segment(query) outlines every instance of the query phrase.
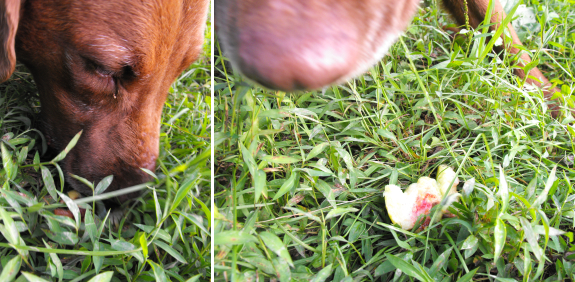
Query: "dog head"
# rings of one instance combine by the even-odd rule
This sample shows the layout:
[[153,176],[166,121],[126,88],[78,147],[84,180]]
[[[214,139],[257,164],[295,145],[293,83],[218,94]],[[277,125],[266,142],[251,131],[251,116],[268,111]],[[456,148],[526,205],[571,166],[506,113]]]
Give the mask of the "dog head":
[[[24,63],[31,71],[38,88],[42,109],[43,130],[50,146],[59,151],[82,129],[83,134],[76,146],[62,162],[65,171],[96,182],[108,175],[114,175],[114,180],[108,191],[114,190],[148,181],[150,177],[139,168],[154,169],[159,147],[160,116],[170,85],[180,73],[196,59],[201,50],[208,5],[208,0],[182,0],[148,1],[122,0],[46,0],[42,1],[28,0],[20,4],[21,0],[0,0],[0,58],[0,79],[7,79],[13,71],[16,59]],[[88,195],[92,194],[91,190],[71,178],[67,178],[74,188]],[[124,195],[120,200],[127,199],[135,195]]]
[[285,90],[314,89],[343,81],[364,71],[382,57],[387,50],[408,25],[415,11],[419,0],[397,1],[371,0],[320,0],[314,1],[300,0],[219,0],[215,2],[215,15],[218,37],[223,47],[224,53],[231,61],[234,67],[247,77],[269,88]]

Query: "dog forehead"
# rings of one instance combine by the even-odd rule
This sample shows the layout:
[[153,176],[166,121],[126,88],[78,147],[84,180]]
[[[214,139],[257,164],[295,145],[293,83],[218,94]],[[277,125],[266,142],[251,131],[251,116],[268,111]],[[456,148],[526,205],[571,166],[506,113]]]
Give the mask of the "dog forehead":
[[121,48],[135,49],[136,46],[128,46],[136,44],[140,47],[147,48],[146,44],[165,44],[167,40],[172,40],[180,25],[180,16],[182,7],[173,4],[181,1],[166,1],[160,5],[155,1],[145,4],[136,4],[131,1],[123,1],[114,0],[110,1],[74,1],[70,8],[71,13],[67,13],[68,21],[68,27],[73,35],[77,35],[79,40],[85,39],[90,44],[104,45],[108,42],[109,48]]
[[198,26],[202,26],[204,17],[199,16],[195,7],[198,3],[202,3],[207,1],[189,1],[175,0],[142,2],[138,1],[74,1],[70,9],[72,15],[66,32],[76,49],[89,53],[91,49],[96,57],[105,57],[109,59],[114,59],[118,62],[128,62],[137,58],[138,64],[142,69],[151,71],[181,56],[186,56],[192,45],[189,38],[194,36]]

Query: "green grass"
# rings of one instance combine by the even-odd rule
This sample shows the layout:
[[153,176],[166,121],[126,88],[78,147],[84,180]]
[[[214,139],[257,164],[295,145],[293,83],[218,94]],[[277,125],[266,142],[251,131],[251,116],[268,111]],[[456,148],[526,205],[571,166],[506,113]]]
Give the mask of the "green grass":
[[[157,178],[145,196],[133,202],[129,207],[130,220],[123,219],[119,229],[105,227],[100,217],[86,216],[86,223],[53,214],[54,207],[63,205],[44,197],[54,194],[62,188],[52,180],[63,177],[55,162],[40,163],[39,158],[45,145],[42,134],[34,128],[35,113],[39,112],[39,105],[34,95],[36,91],[30,75],[21,67],[6,83],[0,85],[0,130],[2,137],[0,143],[2,155],[0,211],[1,225],[0,250],[2,271],[0,275],[0,281],[78,281],[88,281],[99,273],[103,274],[98,281],[165,281],[166,277],[173,281],[210,281],[211,262],[210,211],[210,126],[211,88],[210,57],[211,33],[208,25],[203,54],[172,86],[168,100],[164,106],[158,163]],[[105,192],[99,195],[105,199],[111,195]],[[11,280],[7,275],[13,273]],[[76,204],[68,203],[71,208]]]
[[[279,277],[279,281],[493,281],[558,281],[575,279],[573,232],[575,228],[573,158],[575,151],[573,117],[567,113],[556,119],[551,118],[538,90],[521,87],[523,82],[511,74],[511,55],[500,61],[489,51],[485,60],[477,61],[476,56],[484,51],[483,36],[477,34],[472,41],[458,40],[454,43],[437,27],[449,23],[448,16],[432,7],[420,10],[401,42],[394,44],[387,56],[372,69],[349,83],[319,91],[291,93],[276,92],[249,85],[231,71],[225,57],[216,55],[214,136],[215,156],[215,281],[265,281]],[[519,32],[526,47],[539,61],[539,68],[560,88],[566,101],[571,100],[574,84],[572,72],[575,67],[575,16],[572,1],[527,1],[536,16],[535,22],[523,23]],[[443,219],[423,231],[405,231],[392,224],[387,214],[382,193],[385,185],[392,183],[405,187],[423,176],[433,176],[439,164],[448,164],[456,170],[462,183],[457,188],[464,196],[449,209],[456,217]],[[464,182],[468,191],[462,192]]]

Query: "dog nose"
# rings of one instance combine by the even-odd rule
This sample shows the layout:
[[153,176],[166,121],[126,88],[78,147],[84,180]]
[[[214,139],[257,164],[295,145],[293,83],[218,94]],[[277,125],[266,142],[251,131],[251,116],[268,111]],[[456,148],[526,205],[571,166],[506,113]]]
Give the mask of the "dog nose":
[[241,41],[247,42],[262,42],[257,44],[249,44],[249,48],[240,43],[238,58],[238,65],[240,72],[250,79],[268,88],[289,91],[307,89],[315,89],[338,82],[348,77],[353,70],[357,60],[356,51],[353,40],[342,38],[347,36],[341,36],[321,35],[312,37],[304,41],[297,37],[287,35],[283,38],[273,39],[266,38],[264,34],[251,34]]
[[[340,9],[318,15],[296,11],[305,10],[299,3],[276,1],[260,7],[254,11],[247,12],[238,16],[242,28],[238,29],[230,25],[228,21],[222,20],[220,31],[225,54],[234,62],[234,67],[250,79],[266,87],[285,91],[307,89],[315,89],[344,80],[352,75],[361,59],[361,43],[364,35],[359,30],[356,24],[350,24],[351,20],[348,12]],[[275,2],[284,3],[280,5]]]
[[[268,34],[256,33],[245,37],[245,45],[240,43],[239,54],[239,69],[245,76],[266,87],[287,91],[306,89],[316,89],[339,81],[346,78],[353,69],[356,58],[356,49],[353,42],[344,38],[349,36],[332,36],[328,34],[321,34],[305,40],[286,34],[284,38],[270,39]],[[249,44],[249,48],[243,47],[254,41],[261,44]]]

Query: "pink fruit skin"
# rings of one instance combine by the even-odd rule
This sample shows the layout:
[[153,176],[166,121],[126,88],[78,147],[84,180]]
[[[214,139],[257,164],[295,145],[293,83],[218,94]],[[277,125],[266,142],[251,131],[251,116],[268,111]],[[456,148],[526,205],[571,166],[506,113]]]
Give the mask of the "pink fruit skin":
[[[435,194],[424,192],[423,191],[419,193],[416,199],[415,204],[412,210],[412,218],[413,222],[415,222],[419,216],[424,214],[427,215],[432,207],[440,202],[440,198]],[[426,222],[430,220],[426,219]]]

